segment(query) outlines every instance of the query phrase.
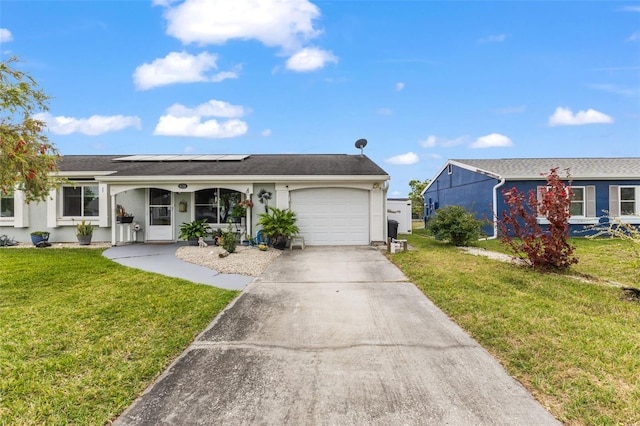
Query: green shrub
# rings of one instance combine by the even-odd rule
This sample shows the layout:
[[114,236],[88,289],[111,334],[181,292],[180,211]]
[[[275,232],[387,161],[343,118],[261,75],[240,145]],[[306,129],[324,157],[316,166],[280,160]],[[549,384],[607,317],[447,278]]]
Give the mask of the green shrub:
[[457,246],[462,246],[469,245],[476,241],[483,235],[482,228],[484,222],[475,218],[473,214],[466,211],[465,207],[459,206],[449,206],[436,210],[434,217],[430,218],[425,229],[437,240],[448,241]]
[[227,231],[223,233],[224,242],[223,243],[223,248],[229,253],[234,253],[237,245],[237,242],[235,238],[235,235],[232,228],[231,222],[229,222],[228,226]]

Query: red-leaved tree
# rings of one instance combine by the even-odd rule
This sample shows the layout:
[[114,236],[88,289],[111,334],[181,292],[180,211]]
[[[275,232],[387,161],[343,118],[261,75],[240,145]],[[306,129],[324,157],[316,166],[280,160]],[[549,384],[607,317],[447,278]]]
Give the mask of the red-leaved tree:
[[44,201],[49,195],[49,191],[57,186],[62,181],[54,176],[58,173],[58,151],[46,136],[46,126],[44,122],[34,118],[36,113],[47,111],[49,98],[37,84],[35,80],[25,72],[12,67],[19,60],[16,56],[0,62],[0,196],[11,196],[16,188],[22,190],[26,201]]
[[[502,217],[499,221],[500,239],[518,256],[537,269],[566,269],[579,261],[573,255],[575,247],[571,246],[568,241],[571,198],[573,194],[570,186],[566,186],[559,177],[557,173],[558,168],[553,168],[546,177],[547,182],[546,186],[540,188],[539,194],[534,190],[530,190],[528,196],[514,188],[502,190],[507,210],[502,212]],[[538,222],[538,217],[544,217],[549,222],[544,229]],[[567,168],[567,180],[571,176]]]

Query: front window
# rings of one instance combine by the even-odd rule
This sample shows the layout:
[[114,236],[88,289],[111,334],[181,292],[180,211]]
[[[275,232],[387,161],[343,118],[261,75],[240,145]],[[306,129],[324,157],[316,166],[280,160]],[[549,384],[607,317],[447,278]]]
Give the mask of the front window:
[[63,201],[63,217],[95,217],[99,216],[99,208],[98,185],[80,185],[73,187],[63,187],[62,195]]
[[585,187],[572,187],[571,189],[573,193],[571,196],[570,213],[571,216],[585,216]]
[[230,220],[238,220],[232,216],[233,209],[241,200],[241,193],[237,191],[220,188],[211,188],[195,192],[195,220],[206,219],[208,223],[226,223]]
[[637,195],[637,187],[620,187],[620,211],[621,215],[632,215],[639,214]]
[[0,217],[5,218],[11,218],[15,216],[15,210],[14,199],[13,195],[9,195],[0,197]]

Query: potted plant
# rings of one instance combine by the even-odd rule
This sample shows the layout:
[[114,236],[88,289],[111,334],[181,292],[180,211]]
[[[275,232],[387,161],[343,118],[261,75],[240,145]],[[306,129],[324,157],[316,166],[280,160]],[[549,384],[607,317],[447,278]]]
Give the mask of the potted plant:
[[46,231],[33,231],[35,232],[31,232],[31,239],[33,244],[38,247],[50,246],[50,243],[48,243],[48,238],[49,240],[50,233]]
[[76,229],[76,235],[80,246],[81,245],[91,245],[92,234],[95,227],[90,223],[86,223],[84,219],[81,223],[77,224]]
[[131,214],[126,212],[125,208],[121,205],[118,204],[116,208],[116,219],[117,223],[132,223],[134,218],[135,217]]
[[231,217],[235,219],[235,222],[239,222],[246,217],[246,208],[240,203],[241,204],[236,204],[233,208],[231,213]]
[[205,238],[209,229],[206,218],[198,220],[182,223],[180,226],[180,231],[179,238],[189,241],[189,245],[198,245],[198,240],[200,237]]
[[272,238],[271,239],[273,247],[281,250],[285,248],[288,240],[291,236],[299,233],[299,228],[295,225],[296,219],[295,212],[287,209],[282,209],[271,207],[267,207],[267,211],[259,215],[258,225],[262,225],[262,232],[264,236]]

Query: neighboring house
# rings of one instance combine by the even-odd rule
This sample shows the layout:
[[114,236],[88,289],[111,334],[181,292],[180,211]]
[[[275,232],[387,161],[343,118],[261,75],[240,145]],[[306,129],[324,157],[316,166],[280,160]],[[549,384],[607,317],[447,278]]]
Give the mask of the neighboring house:
[[[178,239],[180,224],[206,217],[212,228],[227,229],[229,220],[236,232],[256,236],[259,213],[265,212],[266,206],[290,209],[297,214],[297,225],[307,245],[363,245],[387,240],[386,196],[389,175],[365,155],[277,155],[64,155],[59,162],[60,175],[69,179],[69,184],[52,191],[47,202],[26,204],[20,191],[0,200],[0,235],[5,234],[21,242],[29,242],[31,231],[50,231],[50,243],[75,241],[75,225],[83,219],[95,225],[93,241],[117,243],[136,241],[142,242],[173,241]],[[232,217],[235,206],[244,200],[251,200],[253,205],[241,219]],[[118,206],[134,216],[132,224],[120,224],[117,216]]]
[[[558,175],[565,183],[568,170],[574,195],[571,204],[570,231],[573,235],[587,226],[606,221],[605,217],[609,216],[628,223],[640,224],[640,158],[514,158],[512,159],[480,159],[450,160],[441,168],[422,193],[425,201],[425,222],[439,208],[454,205],[459,205],[474,213],[478,219],[486,219],[494,224],[485,230],[489,236],[497,236],[497,218],[501,217],[506,208],[502,191],[513,187],[526,194],[546,184],[546,175],[554,168],[558,168]],[[537,221],[541,224],[546,224],[546,219],[540,217]]]

